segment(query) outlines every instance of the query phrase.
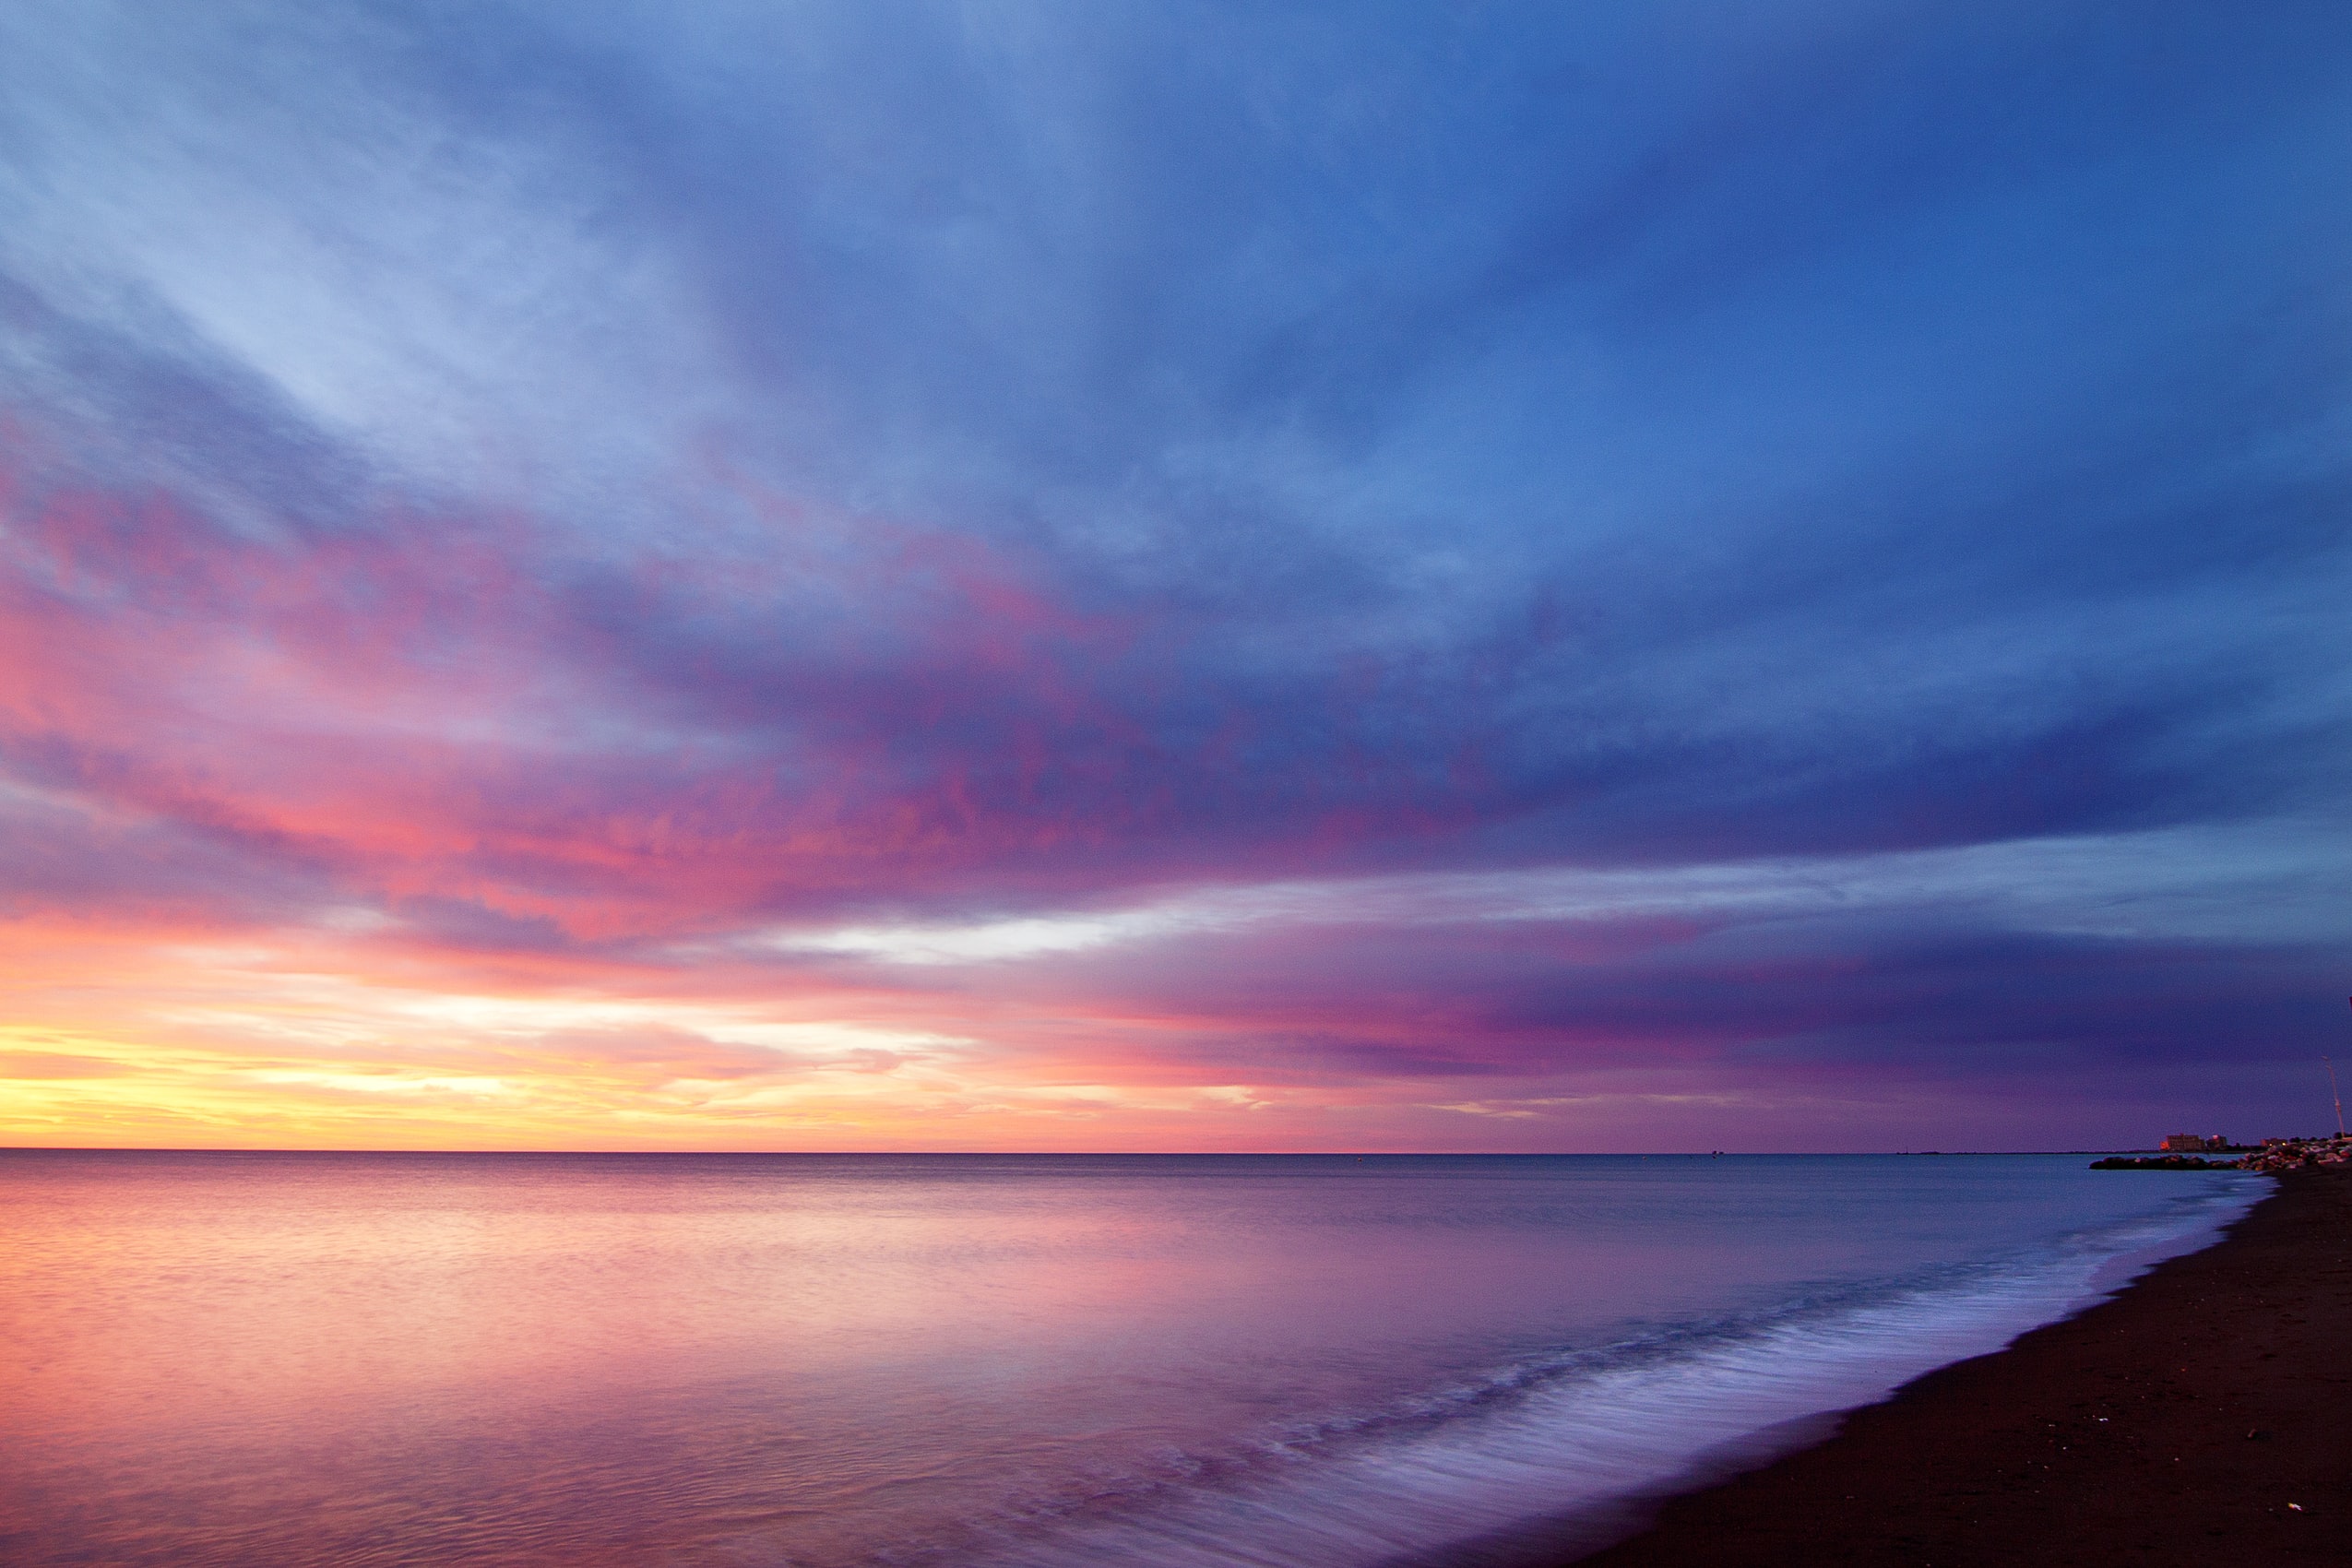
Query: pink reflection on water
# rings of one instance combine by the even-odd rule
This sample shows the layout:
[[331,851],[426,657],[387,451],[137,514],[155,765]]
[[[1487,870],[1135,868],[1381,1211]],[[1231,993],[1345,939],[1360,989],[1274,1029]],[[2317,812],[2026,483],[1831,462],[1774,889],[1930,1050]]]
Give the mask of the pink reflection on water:
[[776,1562],[952,1562],[981,1535],[1298,1459],[1287,1437],[1406,1406],[1525,1358],[1681,1314],[1734,1309],[1814,1277],[1949,1253],[1990,1211],[1981,1198],[1923,1229],[1864,1185],[1843,1201],[1879,1215],[1866,1232],[1835,1203],[1760,1195],[1695,1166],[1687,1176],[1609,1162],[379,1156],[0,1156],[0,1330],[12,1350],[0,1371],[0,1556],[13,1563]]

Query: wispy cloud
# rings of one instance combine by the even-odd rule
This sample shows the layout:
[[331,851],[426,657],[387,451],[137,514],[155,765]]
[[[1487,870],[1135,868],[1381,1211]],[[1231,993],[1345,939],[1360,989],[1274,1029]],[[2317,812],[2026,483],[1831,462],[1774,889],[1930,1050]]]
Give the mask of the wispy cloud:
[[2096,8],[1320,6],[1117,14],[1084,6],[328,4],[220,10],[36,0],[0,18],[0,905],[21,1063],[114,1067],[9,1079],[6,1126],[56,1138],[841,1139],[1193,1144],[1677,1136],[1707,1146],[1743,1105],[1794,1140],[1891,1141],[1937,1103],[2027,1104],[2054,1138],[2122,1114],[2077,1071],[2137,1063],[2150,1093],[2281,1115],[2338,947],[2348,714],[2342,331],[2345,16],[2320,5],[2151,18],[2128,50]]

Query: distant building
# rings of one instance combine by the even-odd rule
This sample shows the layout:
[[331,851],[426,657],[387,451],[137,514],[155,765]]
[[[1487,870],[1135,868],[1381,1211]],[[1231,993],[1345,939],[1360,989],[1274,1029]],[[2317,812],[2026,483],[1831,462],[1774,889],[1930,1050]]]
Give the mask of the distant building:
[[2192,1134],[2180,1134],[2165,1136],[2158,1146],[2162,1152],[2193,1153],[2222,1151],[2230,1146],[2224,1135],[2217,1134],[2209,1136]]

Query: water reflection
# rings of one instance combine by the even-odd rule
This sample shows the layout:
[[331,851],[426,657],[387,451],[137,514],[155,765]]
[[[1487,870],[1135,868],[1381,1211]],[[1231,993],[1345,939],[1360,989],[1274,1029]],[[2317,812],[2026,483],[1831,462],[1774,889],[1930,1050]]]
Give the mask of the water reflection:
[[0,1156],[0,1328],[12,1350],[0,1377],[0,1556],[16,1562],[857,1562],[910,1559],[1078,1500],[1138,1496],[1264,1454],[1283,1433],[1406,1402],[1526,1356],[2002,1250],[2149,1205],[2148,1188],[2083,1181],[2050,1161],[1755,1161],[1737,1179],[1708,1160],[77,1155]]

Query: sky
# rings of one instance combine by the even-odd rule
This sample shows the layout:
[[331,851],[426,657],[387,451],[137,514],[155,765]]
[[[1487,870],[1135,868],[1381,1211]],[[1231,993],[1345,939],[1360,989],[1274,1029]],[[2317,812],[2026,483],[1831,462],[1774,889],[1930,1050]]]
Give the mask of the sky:
[[19,0],[0,10],[0,1145],[394,1148],[1671,1150],[2118,1147],[2192,1128],[2250,1137],[2327,1128],[2326,1052],[2352,1059],[2352,10],[2336,4],[1652,0],[1588,3],[256,0],[232,6]]

